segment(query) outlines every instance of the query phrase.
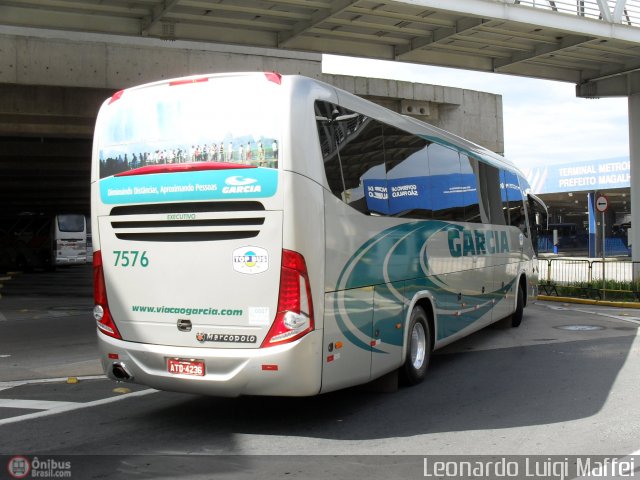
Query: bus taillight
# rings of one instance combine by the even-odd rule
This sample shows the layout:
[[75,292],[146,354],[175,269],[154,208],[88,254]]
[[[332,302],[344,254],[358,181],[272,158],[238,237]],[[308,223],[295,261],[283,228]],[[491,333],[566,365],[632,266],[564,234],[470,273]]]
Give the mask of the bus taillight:
[[314,319],[311,292],[306,263],[303,256],[296,252],[283,249],[278,306],[275,320],[264,341],[262,347],[278,345],[296,340],[314,330]]
[[115,93],[114,94],[110,99],[109,101],[109,105],[113,103],[121,98],[124,92],[124,90],[120,90]]
[[94,292],[94,304],[93,315],[96,320],[98,329],[103,333],[114,338],[118,339],[122,338],[110,314],[106,292],[106,287],[104,278],[103,265],[100,250],[93,253],[93,270]]
[[281,84],[282,80],[282,76],[280,73],[276,72],[264,72],[265,75],[267,79],[268,80],[279,85]]

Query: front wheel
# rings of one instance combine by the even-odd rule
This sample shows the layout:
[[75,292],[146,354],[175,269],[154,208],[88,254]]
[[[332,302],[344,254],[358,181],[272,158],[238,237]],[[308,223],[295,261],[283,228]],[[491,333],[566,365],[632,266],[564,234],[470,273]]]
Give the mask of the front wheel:
[[422,307],[417,306],[412,310],[411,318],[409,323],[407,351],[404,364],[401,368],[401,377],[404,384],[413,385],[420,383],[425,378],[431,354],[431,333],[426,313]]

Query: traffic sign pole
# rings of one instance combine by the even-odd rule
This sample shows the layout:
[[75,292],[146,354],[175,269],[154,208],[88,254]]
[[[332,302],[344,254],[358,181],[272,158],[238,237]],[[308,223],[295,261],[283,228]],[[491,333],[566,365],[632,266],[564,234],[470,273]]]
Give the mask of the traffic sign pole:
[[602,248],[601,246],[602,254],[602,299],[605,299],[605,270],[606,256],[605,247],[606,243],[605,224],[605,213],[608,208],[609,204],[608,199],[605,195],[599,195],[596,199],[596,207],[597,211],[601,212],[602,216]]

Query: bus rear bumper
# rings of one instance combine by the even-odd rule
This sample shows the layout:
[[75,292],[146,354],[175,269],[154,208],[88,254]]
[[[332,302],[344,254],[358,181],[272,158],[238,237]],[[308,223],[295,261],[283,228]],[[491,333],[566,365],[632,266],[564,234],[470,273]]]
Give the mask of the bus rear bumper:
[[87,258],[86,253],[82,255],[77,257],[60,257],[55,259],[55,264],[58,266],[71,265],[75,265],[84,264],[87,262]]
[[[242,349],[198,348],[145,344],[114,339],[98,332],[98,341],[103,369],[108,377],[117,381],[123,381],[123,370],[129,378],[124,381],[146,385],[156,389],[216,396],[232,397],[244,395],[297,396],[318,395],[321,385],[321,359],[322,331],[313,331],[297,341],[284,345],[266,348]],[[169,358],[204,361],[206,375],[200,376],[168,373],[168,362]]]

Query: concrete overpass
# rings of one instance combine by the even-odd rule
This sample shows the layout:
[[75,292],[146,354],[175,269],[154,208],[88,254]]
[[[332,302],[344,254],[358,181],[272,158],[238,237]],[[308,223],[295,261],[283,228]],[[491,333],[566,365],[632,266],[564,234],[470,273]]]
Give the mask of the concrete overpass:
[[[640,195],[640,137],[634,134],[640,127],[640,0],[408,0],[404,1],[338,0],[285,0],[246,2],[231,0],[220,2],[200,0],[109,0],[93,1],[60,0],[4,0],[0,5],[0,24],[7,26],[40,28],[108,35],[126,44],[137,38],[229,44],[301,52],[334,53],[503,73],[572,82],[578,95],[584,97],[625,96],[629,97],[632,203],[637,206]],[[18,63],[20,45],[14,49],[0,48],[0,82],[12,83],[36,69],[44,79],[50,74],[43,64],[32,65],[30,72]],[[78,58],[63,49],[54,68],[68,67],[88,77],[100,74],[99,66],[91,62],[92,55]],[[125,64],[117,72],[124,77],[127,71],[140,71],[139,65]],[[171,61],[162,57],[144,63],[161,66]],[[633,245],[640,245],[640,228],[633,228]],[[632,223],[640,226],[639,208],[632,212]],[[640,260],[640,249],[635,249],[634,260]],[[36,49],[23,58],[42,53]]]
[[456,88],[387,80],[322,74],[321,54],[186,41],[167,42],[152,38],[118,37],[112,35],[0,26],[0,80],[0,216],[25,211],[56,213],[63,211],[89,212],[89,175],[92,137],[96,114],[102,101],[120,89],[160,79],[207,72],[275,70],[284,73],[298,73],[323,80],[394,110],[417,117],[483,145],[497,152],[504,152],[501,97],[497,95]]
[[6,25],[101,33],[123,36],[210,42],[296,51],[342,54],[505,73],[573,82],[582,86],[582,91],[612,75],[632,75],[640,65],[640,0],[418,0],[396,1],[346,0],[283,0],[247,2],[233,0],[221,1],[191,0],[3,0],[0,4],[0,23]]

